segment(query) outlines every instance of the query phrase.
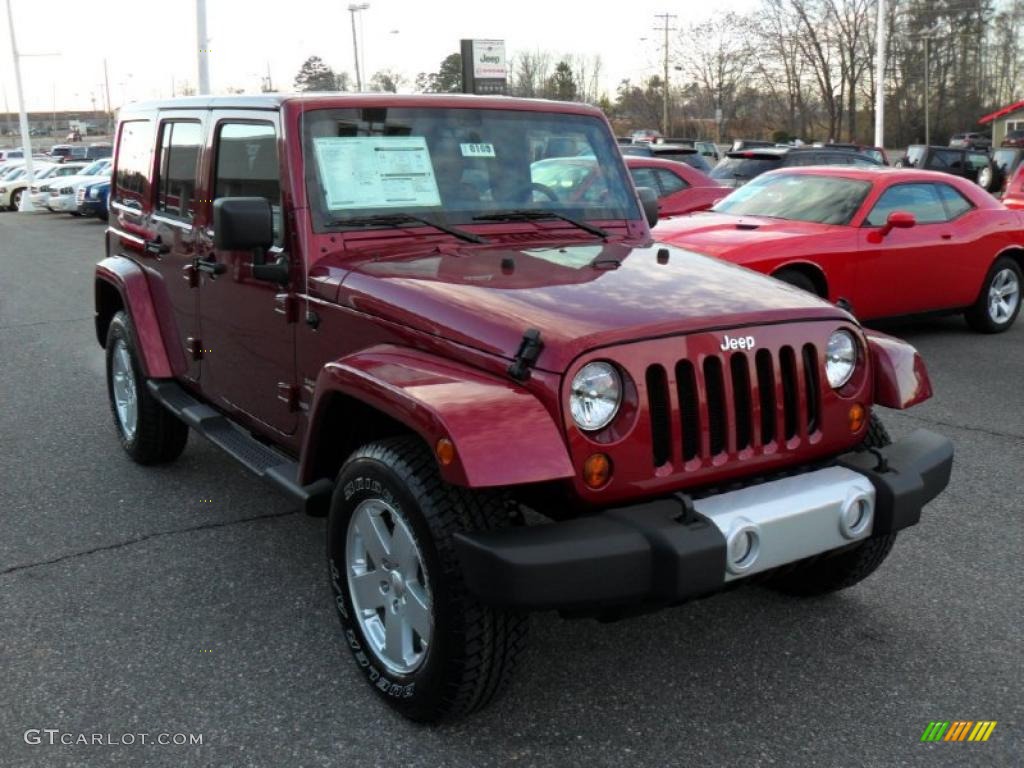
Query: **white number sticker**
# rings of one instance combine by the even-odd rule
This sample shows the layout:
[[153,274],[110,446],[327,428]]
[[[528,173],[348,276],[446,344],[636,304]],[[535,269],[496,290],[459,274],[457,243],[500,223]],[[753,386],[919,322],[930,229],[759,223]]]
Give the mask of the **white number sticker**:
[[491,158],[495,157],[495,151],[493,145],[489,143],[460,143],[462,157],[486,157]]

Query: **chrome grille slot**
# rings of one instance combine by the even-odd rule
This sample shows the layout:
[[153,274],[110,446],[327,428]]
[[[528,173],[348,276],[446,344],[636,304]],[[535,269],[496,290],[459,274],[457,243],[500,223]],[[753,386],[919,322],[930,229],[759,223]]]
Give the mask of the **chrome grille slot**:
[[725,393],[725,384],[721,359],[716,357],[707,357],[704,362],[703,370],[704,374],[708,413],[708,425],[710,441],[710,452],[712,456],[725,452],[727,444],[728,414]]
[[820,426],[820,387],[818,361],[816,349],[812,344],[804,344],[803,349],[803,363],[805,382],[805,397],[807,413],[807,433],[809,434],[817,431]]
[[700,413],[695,368],[691,362],[684,360],[678,362],[675,368],[680,417],[682,429],[683,461],[689,461],[697,457],[700,449],[701,437]]
[[783,436],[786,441],[793,439],[797,435],[798,421],[798,381],[795,357],[792,347],[783,346],[780,351],[780,366],[783,412]]
[[751,447],[752,437],[751,386],[748,358],[746,354],[737,352],[730,357],[730,369],[733,391],[736,450],[743,450]]
[[776,406],[774,365],[771,353],[765,349],[757,351],[755,359],[757,372],[757,382],[760,408],[761,436],[762,444],[766,445],[775,441],[777,433],[776,426]]

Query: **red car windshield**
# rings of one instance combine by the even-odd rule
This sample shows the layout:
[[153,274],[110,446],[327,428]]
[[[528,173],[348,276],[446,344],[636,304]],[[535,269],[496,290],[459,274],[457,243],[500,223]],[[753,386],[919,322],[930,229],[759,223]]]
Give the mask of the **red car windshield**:
[[[311,110],[303,118],[306,182],[317,231],[348,226],[365,226],[370,217],[412,214],[451,225],[465,224],[505,211],[553,212],[579,220],[628,220],[641,218],[636,198],[617,147],[603,120],[583,115],[508,110],[404,107],[395,108]],[[588,177],[586,193],[580,194],[579,184]],[[554,169],[556,157],[567,161]]]
[[716,212],[740,216],[754,216],[837,225],[847,225],[860,207],[871,188],[870,182],[853,179],[812,175],[783,173],[761,176],[735,191],[712,208]]

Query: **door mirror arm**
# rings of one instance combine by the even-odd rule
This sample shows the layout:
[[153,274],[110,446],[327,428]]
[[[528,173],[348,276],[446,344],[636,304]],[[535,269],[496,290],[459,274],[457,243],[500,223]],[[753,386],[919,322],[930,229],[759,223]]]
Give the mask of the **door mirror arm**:
[[287,256],[283,253],[279,253],[276,259],[270,262],[267,261],[267,252],[260,247],[254,250],[251,269],[253,278],[260,280],[282,284],[288,283],[290,278],[290,265]]

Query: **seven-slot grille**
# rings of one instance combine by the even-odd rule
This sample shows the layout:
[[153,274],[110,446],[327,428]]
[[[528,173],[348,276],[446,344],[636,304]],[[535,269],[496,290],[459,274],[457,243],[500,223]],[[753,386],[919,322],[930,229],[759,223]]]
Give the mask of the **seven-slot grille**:
[[652,440],[653,463],[656,467],[671,462],[684,465],[698,459],[702,462],[723,454],[735,455],[747,451],[760,451],[772,446],[781,449],[816,432],[820,428],[821,401],[818,351],[812,343],[801,347],[783,346],[777,350],[740,351],[699,357],[698,362],[680,360],[669,368],[658,363],[648,366],[645,376]]

